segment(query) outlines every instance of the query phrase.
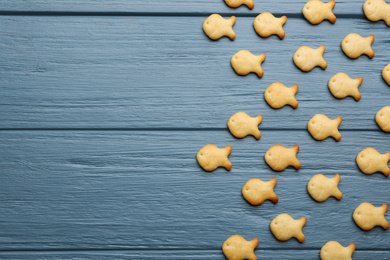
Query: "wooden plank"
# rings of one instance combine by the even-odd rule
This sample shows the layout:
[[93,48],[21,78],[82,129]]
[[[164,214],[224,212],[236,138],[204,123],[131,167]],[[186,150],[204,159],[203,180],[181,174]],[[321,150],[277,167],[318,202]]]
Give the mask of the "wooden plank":
[[[0,10],[21,11],[54,11],[77,12],[83,11],[90,12],[135,12],[139,13],[148,12],[179,13],[190,13],[194,14],[215,12],[220,13],[243,14],[264,12],[264,11],[289,14],[290,13],[299,14],[307,0],[287,1],[289,0],[259,1],[255,0],[255,8],[251,11],[245,6],[236,9],[230,8],[221,0],[201,0],[193,1],[177,0],[163,1],[153,0],[149,1],[135,0],[130,1],[122,0],[116,0],[112,1],[104,0],[86,0],[81,2],[76,0],[60,0],[53,2],[42,0],[30,0],[24,1],[18,0],[14,1],[10,0],[3,0],[1,5]],[[338,1],[334,10],[335,14],[354,14],[363,16],[363,12],[362,8],[364,1]]]
[[[164,250],[142,251],[133,250],[129,251],[121,250],[123,251],[69,251],[29,252],[0,252],[1,259],[59,259],[57,260],[66,259],[133,259],[191,259],[195,260],[199,259],[216,259],[225,260],[221,250]],[[306,260],[318,259],[320,249],[316,250],[259,250],[258,248],[255,252],[258,259],[295,259]],[[389,251],[366,251],[356,250],[353,255],[353,260],[364,259],[390,259]]]
[[[306,131],[264,131],[260,141],[250,138],[238,140],[225,131],[0,131],[0,167],[1,171],[0,192],[0,249],[5,250],[23,250],[152,249],[186,249],[219,250],[224,240],[237,232],[248,239],[259,237],[261,250],[285,249],[318,249],[329,240],[338,240],[341,244],[355,243],[360,250],[387,250],[390,242],[390,232],[377,228],[367,232],[359,229],[352,220],[352,212],[361,203],[365,201],[378,205],[390,203],[389,190],[389,179],[380,174],[364,175],[356,168],[355,159],[358,152],[369,145],[375,147],[381,152],[390,151],[390,145],[384,133],[372,131],[358,132],[345,131],[339,144],[332,140],[320,142],[313,140]],[[269,231],[269,223],[274,217],[286,211],[295,218],[307,216],[308,222],[304,229],[306,241],[301,245],[295,240],[279,243]],[[218,146],[233,145],[233,151],[230,157],[233,167],[230,172],[220,169],[212,173],[203,172],[196,163],[195,156],[198,150],[207,143],[213,143]],[[275,190],[280,199],[276,206],[268,201],[259,207],[250,206],[241,196],[241,189],[247,180],[254,177],[266,180],[276,176],[278,183]],[[323,203],[317,203],[307,195],[306,185],[310,178],[319,172],[331,176],[337,173],[341,174],[340,190],[345,194],[341,201],[330,199]],[[288,169],[280,173],[275,173],[267,167],[263,159],[264,154],[270,146],[277,143],[290,147],[297,142],[301,148],[298,157],[302,164],[301,170]]]
[[[241,110],[253,115],[262,114],[265,118],[260,128],[271,129],[305,129],[309,119],[317,113],[323,113],[333,118],[339,115],[344,119],[340,129],[378,129],[374,119],[376,112],[385,105],[389,105],[390,89],[381,77],[381,69],[390,62],[390,57],[386,46],[390,38],[387,27],[377,23],[369,23],[360,19],[340,19],[335,26],[325,23],[313,27],[301,19],[289,19],[285,27],[288,36],[282,41],[275,37],[262,39],[253,31],[252,18],[245,17],[238,19],[235,29],[238,35],[235,41],[225,39],[215,42],[207,39],[201,28],[203,17],[16,17],[2,16],[1,20],[0,43],[2,50],[0,57],[0,128],[225,128],[228,117]],[[288,107],[278,110],[271,109],[264,100],[263,91],[276,80],[290,86],[297,83],[300,87],[297,97],[300,103],[297,111]],[[364,82],[361,87],[362,98],[358,103],[351,98],[336,101],[327,88],[327,81],[340,70],[354,77],[363,76]],[[354,60],[348,58],[342,53],[340,42],[350,29],[365,36],[373,32],[376,37],[373,47],[377,54],[373,60],[364,57]],[[236,75],[230,65],[230,57],[240,49],[247,49],[256,54],[266,53],[267,58],[263,66],[266,74],[260,80],[255,74],[244,77]],[[318,68],[309,73],[303,73],[292,63],[292,55],[300,45],[316,47],[326,44],[325,58],[328,62],[328,68],[325,72]],[[332,37],[318,31],[332,31]]]

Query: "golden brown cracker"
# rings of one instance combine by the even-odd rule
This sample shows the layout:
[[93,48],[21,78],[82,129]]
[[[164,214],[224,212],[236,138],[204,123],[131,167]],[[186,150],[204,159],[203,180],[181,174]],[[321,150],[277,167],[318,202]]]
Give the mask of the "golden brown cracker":
[[290,239],[294,237],[300,242],[304,242],[305,238],[305,237],[302,231],[303,226],[306,224],[306,218],[304,217],[298,220],[293,219],[290,215],[284,213],[279,215],[271,221],[270,227],[271,231],[276,238],[281,241],[285,241]]
[[255,254],[254,253],[254,249],[258,246],[259,242],[260,241],[256,238],[251,241],[246,241],[242,236],[238,235],[234,235],[229,238],[223,243],[222,248],[224,254],[228,260],[240,260],[244,259],[253,260],[257,260],[257,258]]
[[339,131],[338,132],[338,127],[341,123],[342,122],[342,118],[340,116],[336,117],[333,121],[326,116],[322,114],[316,114],[308,123],[308,130],[314,139],[319,140],[323,140],[327,138],[328,137],[332,137],[337,141],[341,140],[341,135]]
[[385,2],[385,0],[368,0],[364,3],[363,7],[364,13],[367,18],[371,21],[375,21],[384,20],[388,27],[389,25],[390,27],[390,5]]
[[212,14],[204,21],[203,25],[203,29],[205,33],[209,38],[213,40],[217,40],[224,36],[226,36],[233,40],[235,39],[236,35],[232,27],[235,23],[236,22],[236,18],[237,17],[233,16],[228,19],[224,19],[221,15],[217,14]]
[[265,90],[264,95],[266,102],[273,108],[277,109],[282,107],[286,105],[290,105],[291,107],[296,108],[298,107],[298,102],[295,97],[295,95],[299,89],[298,85],[294,85],[290,88],[288,88],[284,85],[281,83],[277,82],[272,84]]
[[343,39],[341,44],[343,52],[350,58],[357,58],[364,54],[366,54],[369,58],[373,58],[375,55],[375,53],[371,46],[375,38],[374,35],[369,35],[369,36],[365,38],[355,33],[350,33]]
[[385,106],[377,112],[375,119],[378,125],[382,130],[386,132],[390,132],[390,106]]
[[341,175],[337,174],[332,178],[328,178],[325,176],[321,174],[316,174],[318,175],[313,176],[309,182],[308,183],[307,188],[310,195],[313,199],[319,202],[325,201],[326,200],[331,196],[332,196],[339,200],[343,197],[343,194],[339,191],[338,186],[338,185],[340,181],[340,176]]
[[324,60],[323,55],[324,51],[325,53],[325,46],[321,45],[318,49],[313,49],[307,46],[301,46],[295,53],[293,57],[293,60],[296,66],[300,69],[305,72],[311,71],[314,67],[318,66],[325,70],[327,67],[327,62]]
[[390,62],[382,71],[382,76],[383,78],[390,87]]
[[355,244],[351,243],[348,247],[344,247],[339,243],[335,241],[328,241],[321,249],[320,254],[321,260],[352,260],[352,255],[356,248]]
[[351,78],[345,73],[340,72],[335,75],[329,80],[328,85],[329,89],[334,97],[341,99],[347,97],[347,96],[351,96],[357,101],[361,99],[361,95],[358,89],[358,88],[361,84],[363,82],[363,78],[361,77],[354,79]]
[[285,31],[283,30],[283,26],[287,21],[287,17],[283,16],[279,18],[274,17],[274,15],[268,12],[263,12],[256,17],[253,23],[254,25],[255,31],[262,37],[268,37],[274,34],[279,36],[280,39],[283,39],[285,36]]
[[246,5],[249,9],[253,9],[254,5],[255,5],[253,0],[224,0],[225,2],[229,7],[236,8],[242,5]]
[[261,133],[258,128],[258,125],[262,122],[263,118],[260,114],[256,117],[251,117],[247,114],[244,112],[238,112],[235,114],[229,119],[227,124],[229,129],[233,136],[237,138],[243,138],[247,136],[248,135],[253,135],[257,140],[261,138]]
[[238,75],[246,75],[252,72],[257,74],[259,76],[257,77],[262,77],[264,73],[263,68],[262,70],[261,64],[266,58],[266,54],[262,54],[257,56],[254,55],[250,52],[246,50],[242,50],[233,55],[231,59],[231,64],[233,68]]
[[276,144],[269,148],[265,155],[265,160],[266,162],[273,170],[278,171],[282,171],[289,166],[292,166],[298,170],[301,168],[301,164],[297,158],[296,156],[299,150],[299,146],[295,144],[292,148],[287,148],[279,144]]
[[242,191],[243,197],[252,205],[256,205],[254,206],[260,205],[266,200],[270,200],[274,203],[278,203],[278,197],[274,192],[274,188],[277,182],[278,181],[274,178],[267,182],[263,182],[262,180],[256,178],[252,178],[254,179],[251,179],[243,186]]
[[325,19],[330,21],[331,23],[335,23],[336,21],[336,17],[333,13],[332,10],[336,4],[334,0],[329,1],[328,3],[324,3],[319,0],[309,0],[305,5],[302,10],[302,12],[304,16],[309,22],[313,24],[317,24],[321,23]]
[[228,155],[231,153],[232,149],[233,148],[229,145],[222,149],[220,149],[214,145],[213,144],[209,144],[200,149],[197,155],[197,160],[200,166],[206,171],[213,171],[219,167],[223,167],[229,170],[233,167],[231,163],[228,159]]
[[389,223],[385,218],[385,213],[386,213],[388,209],[388,205],[384,204],[380,207],[376,207],[369,203],[365,202],[358,206],[355,210],[353,214],[353,218],[355,222],[361,229],[366,230],[370,230],[376,226],[380,226],[384,229],[388,229],[389,227]]
[[388,163],[390,159],[390,151],[385,154],[380,154],[376,149],[372,148],[367,148],[363,150],[357,155],[356,160],[358,166],[361,171],[366,174],[372,174],[378,172],[382,172],[385,176],[389,176],[390,174],[390,168],[388,167]]

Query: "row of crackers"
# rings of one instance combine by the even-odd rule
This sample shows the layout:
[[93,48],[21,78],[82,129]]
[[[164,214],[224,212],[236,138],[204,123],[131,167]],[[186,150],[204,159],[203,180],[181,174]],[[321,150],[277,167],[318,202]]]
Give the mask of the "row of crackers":
[[[298,220],[293,219],[290,215],[284,213],[279,215],[271,221],[270,226],[271,231],[278,240],[285,241],[294,237],[302,243],[305,239],[302,229],[306,222],[305,216]],[[385,229],[389,229],[389,224],[385,218],[385,214],[388,208],[387,204],[377,207],[365,202],[356,208],[353,214],[354,221],[362,229],[369,230],[376,226],[381,226]],[[255,178],[248,181],[242,188],[242,195],[251,205],[260,205],[266,200],[270,200],[274,203],[278,203],[278,197],[273,190],[277,182],[274,178],[267,182]],[[338,187],[341,175],[337,174],[332,178],[328,178],[323,175],[319,174],[312,177],[307,186],[309,194],[317,201],[321,202],[332,196],[340,200],[343,196]],[[300,170],[301,164],[296,156],[299,150],[299,146],[295,145],[291,148],[287,148],[280,145],[274,145],[265,153],[265,161],[274,171],[281,171],[290,165]],[[202,148],[197,155],[198,164],[206,171],[212,171],[221,166],[229,170],[232,166],[227,157],[233,149],[230,145],[222,150],[213,145],[209,144]],[[390,169],[387,164],[390,159],[390,153],[381,154],[373,148],[366,148],[357,155],[356,161],[361,171],[369,175],[378,171],[383,172],[386,176],[390,176]],[[259,243],[258,238],[248,241],[238,235],[234,235],[225,241],[222,247],[225,256],[229,259],[257,259],[253,251]],[[238,112],[229,119],[228,128],[235,137],[242,138],[248,135],[252,135],[259,140],[261,136],[258,126],[262,120],[262,115],[252,118],[244,112]],[[338,141],[342,138],[338,128],[342,120],[340,116],[333,120],[319,113],[308,122],[308,129],[313,138],[321,140],[331,136]],[[298,90],[298,85],[288,88],[280,83],[274,83],[264,91],[265,100],[272,108],[279,108],[289,104],[296,109],[299,105],[294,95]],[[375,57],[375,51],[370,47],[375,38],[372,34],[366,38],[352,32],[344,38],[341,43],[342,50],[349,58],[356,58],[364,54],[371,58]],[[351,96],[358,100],[362,97],[358,89],[364,78],[351,79],[346,73],[338,73],[329,80],[328,86],[332,94],[337,98]],[[260,65],[266,58],[265,54],[256,56],[246,50],[241,50],[231,57],[231,65],[238,75],[246,75],[254,71],[261,78],[264,73]],[[210,39],[217,40],[225,35],[234,41],[236,35],[232,28],[236,21],[234,16],[226,20],[218,14],[212,14],[203,22],[203,30]],[[309,71],[318,66],[324,69],[328,67],[322,56],[325,51],[325,47],[321,46],[317,49],[313,49],[307,46],[302,46],[294,53],[293,60],[295,65],[303,71]],[[286,36],[282,26],[288,21],[286,15],[276,19],[271,13],[265,12],[256,17],[253,24],[256,32],[262,37],[268,37],[275,34],[282,39]],[[332,10],[335,5],[335,0],[323,4],[320,0],[308,0],[302,11],[304,16],[311,24],[317,24],[326,19],[333,23],[337,22]],[[364,13],[369,20],[373,21],[384,20],[390,27],[390,5],[386,4],[384,0],[367,0],[363,6]],[[320,254],[322,259],[350,259],[356,247],[352,244],[345,248],[336,241],[330,241],[322,247]],[[385,131],[390,132],[390,107],[384,107],[376,114],[376,120],[379,126]],[[231,7],[237,7],[245,3],[251,10],[255,3],[251,0],[224,0]],[[390,63],[382,71],[382,76],[390,86]]]

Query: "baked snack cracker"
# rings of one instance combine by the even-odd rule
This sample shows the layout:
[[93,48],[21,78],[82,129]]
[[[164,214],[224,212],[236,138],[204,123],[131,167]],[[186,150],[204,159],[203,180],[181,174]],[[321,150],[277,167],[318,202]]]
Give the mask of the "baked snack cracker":
[[336,117],[333,121],[326,116],[322,114],[316,114],[308,123],[308,130],[314,139],[319,140],[323,140],[330,136],[332,137],[337,141],[341,140],[341,135],[339,131],[338,132],[338,127],[341,123],[342,122],[342,118],[340,116]]
[[307,188],[309,193],[313,199],[319,202],[325,201],[326,200],[331,196],[332,196],[339,200],[343,197],[343,194],[339,191],[338,186],[338,185],[340,181],[340,176],[341,175],[337,174],[332,178],[328,178],[321,174],[316,174],[318,175],[313,176],[309,182],[308,183]]
[[383,78],[390,87],[390,62],[382,71],[382,76]]
[[224,36],[226,36],[233,40],[235,39],[236,35],[232,28],[236,21],[236,17],[232,16],[228,19],[224,19],[221,15],[217,14],[212,14],[204,21],[203,25],[203,29],[205,33],[209,38],[213,40],[217,40]]
[[304,16],[309,22],[313,24],[317,24],[321,23],[325,19],[330,21],[331,23],[335,23],[336,21],[336,16],[333,14],[332,9],[333,9],[335,5],[335,1],[333,0],[329,1],[328,3],[324,3],[319,0],[309,0],[304,6],[302,11]]
[[231,63],[233,68],[238,75],[246,75],[252,72],[256,73],[259,77],[263,76],[264,72],[261,66],[261,63],[265,60],[266,56],[267,55],[263,54],[256,56],[254,55],[250,52],[246,50],[242,50],[233,55],[231,59]]
[[347,97],[347,96],[351,96],[357,101],[361,100],[361,95],[358,89],[358,88],[361,84],[363,82],[363,78],[359,77],[355,79],[350,78],[347,74],[340,72],[335,75],[329,80],[328,85],[329,89],[334,97],[341,99]]
[[254,253],[254,249],[258,246],[259,242],[260,241],[256,238],[251,241],[246,241],[242,236],[238,235],[234,235],[229,238],[223,243],[222,248],[224,254],[228,260],[240,260],[244,259],[253,260],[257,260],[257,258],[255,254]]
[[389,25],[390,27],[390,5],[385,2],[385,0],[368,0],[364,3],[363,8],[366,17],[371,21],[375,21],[384,20],[388,27]]
[[380,154],[376,149],[372,148],[367,148],[363,150],[357,155],[356,160],[358,166],[361,171],[366,174],[372,174],[378,172],[382,172],[385,176],[389,176],[390,174],[390,168],[388,167],[388,163],[390,159],[390,151],[385,154]]
[[228,159],[228,155],[232,152],[232,147],[229,145],[222,149],[220,149],[214,145],[213,144],[209,144],[200,149],[197,155],[197,160],[199,164],[204,170],[209,171],[213,171],[219,167],[224,167],[228,170],[232,169],[232,165]]
[[385,106],[377,112],[375,119],[377,123],[382,130],[386,132],[390,132],[390,106]]
[[255,31],[262,37],[268,37],[274,34],[278,35],[281,40],[285,37],[285,31],[283,30],[283,26],[287,21],[287,17],[283,16],[279,18],[273,17],[275,16],[268,12],[263,12],[256,17],[253,24],[254,24]]
[[300,162],[296,157],[297,154],[299,150],[299,146],[295,145],[291,148],[287,148],[279,144],[276,144],[269,148],[265,155],[265,160],[266,162],[273,170],[278,171],[282,171],[289,166],[292,166],[298,170],[302,167]]
[[255,5],[253,0],[225,0],[225,3],[230,7],[235,8],[240,6],[244,4],[250,9],[253,9],[254,5]]
[[355,33],[350,33],[343,39],[341,44],[343,52],[350,58],[357,58],[364,54],[366,54],[369,58],[373,58],[375,55],[375,53],[372,48],[371,45],[375,38],[374,35],[369,35],[369,36],[365,38]]
[[335,241],[328,241],[321,249],[320,254],[321,260],[352,260],[352,255],[356,248],[355,244],[351,243],[348,247],[344,247],[339,243]]
[[295,94],[296,94],[299,88],[298,85],[294,85],[290,88],[288,88],[281,83],[277,82],[272,84],[265,90],[264,95],[266,102],[273,108],[277,109],[282,107],[286,105],[290,105],[291,107],[296,108],[298,107],[298,102],[295,98]]
[[293,57],[293,60],[296,66],[300,69],[305,72],[311,71],[314,67],[318,66],[325,70],[327,67],[327,63],[322,56],[325,50],[325,46],[321,45],[318,49],[313,49],[307,46],[301,46],[295,53]]
[[256,206],[261,204],[266,200],[270,200],[274,203],[278,203],[278,197],[274,192],[273,190],[277,182],[278,181],[274,178],[267,182],[263,182],[262,180],[256,178],[252,178],[254,179],[251,179],[243,186],[242,191],[243,196],[251,205],[255,205]]
[[293,219],[290,215],[284,213],[279,215],[271,221],[270,227],[271,231],[276,238],[281,241],[285,241],[290,239],[294,236],[300,243],[304,242],[305,238],[305,237],[302,231],[303,226],[306,224],[306,218],[304,217],[298,220]]
[[388,205],[384,203],[381,207],[376,207],[369,203],[365,202],[364,202],[356,208],[353,214],[353,218],[355,222],[358,226],[364,230],[370,230],[376,226],[380,226],[385,230],[389,228],[389,223],[385,218],[385,213],[386,213],[388,209]]
[[253,135],[257,140],[261,138],[261,133],[258,128],[258,125],[262,122],[263,118],[261,115],[257,115],[259,116],[253,118],[244,112],[238,112],[235,114],[229,119],[227,124],[229,129],[233,136],[237,138],[243,138],[248,135]]

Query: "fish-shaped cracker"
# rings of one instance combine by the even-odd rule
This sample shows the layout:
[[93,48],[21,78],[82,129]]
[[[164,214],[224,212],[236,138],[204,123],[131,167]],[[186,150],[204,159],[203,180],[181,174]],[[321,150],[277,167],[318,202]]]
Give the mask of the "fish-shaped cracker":
[[255,31],[262,37],[268,37],[274,34],[278,35],[281,40],[285,37],[285,31],[283,30],[283,26],[287,21],[287,17],[283,16],[279,18],[274,17],[271,13],[267,12],[263,12],[256,17],[253,23],[254,25]]
[[323,140],[327,138],[328,137],[332,137],[337,141],[341,140],[341,135],[339,131],[338,132],[338,127],[341,123],[342,122],[342,118],[340,116],[336,117],[333,121],[326,116],[322,114],[316,114],[308,123],[308,130],[314,139],[319,140]]
[[385,230],[389,228],[389,223],[385,218],[385,213],[386,213],[388,209],[388,205],[384,204],[380,207],[376,207],[369,203],[365,202],[358,206],[355,210],[353,214],[353,218],[355,222],[358,226],[364,230],[370,230],[376,226],[380,226]]
[[373,58],[375,55],[375,53],[371,46],[375,38],[372,34],[365,38],[355,33],[350,33],[343,39],[341,44],[343,52],[350,58],[357,58],[364,54],[366,54],[369,58]]
[[304,242],[305,238],[305,237],[302,231],[303,226],[306,224],[306,218],[304,217],[298,220],[293,219],[290,215],[284,213],[279,215],[271,221],[270,227],[271,231],[276,238],[281,241],[285,241],[290,239],[294,237],[300,242]]
[[263,118],[260,114],[256,117],[251,117],[247,114],[244,112],[238,112],[232,116],[229,120],[227,125],[231,133],[237,138],[243,138],[247,136],[248,135],[253,135],[257,140],[261,138],[261,133],[258,128],[258,125],[262,122]]
[[301,46],[295,53],[293,57],[293,60],[296,66],[300,69],[305,72],[311,71],[314,67],[318,66],[325,70],[327,67],[327,62],[324,60],[323,55],[324,51],[325,53],[325,46],[321,45],[318,49],[313,49],[307,46]]
[[367,18],[371,21],[375,21],[384,20],[388,27],[389,25],[390,27],[390,4],[388,4],[383,0],[368,0],[364,3],[363,7],[364,13]]
[[225,167],[229,171],[232,167],[232,163],[228,160],[228,156],[231,152],[233,148],[229,145],[222,149],[220,149],[216,146],[212,144],[209,144],[200,149],[197,155],[197,160],[199,164],[204,170],[209,171],[213,171],[219,167]]
[[282,107],[286,105],[290,105],[291,107],[296,108],[298,107],[298,102],[295,97],[295,95],[299,89],[298,85],[294,85],[290,88],[288,88],[284,85],[282,83],[276,82],[272,84],[265,90],[264,95],[266,102],[273,108],[277,109]]
[[338,185],[340,181],[340,176],[341,175],[337,174],[332,178],[328,178],[325,176],[321,174],[316,174],[318,175],[313,176],[309,182],[308,183],[307,188],[309,193],[313,199],[319,202],[325,201],[326,200],[331,196],[332,196],[339,200],[343,197],[343,195],[338,188]]
[[256,178],[252,178],[254,179],[251,179],[243,186],[242,191],[243,197],[252,205],[256,205],[254,206],[260,205],[266,200],[270,200],[274,203],[278,203],[278,197],[273,190],[277,182],[278,181],[274,178],[267,182],[263,182],[262,180]]
[[298,160],[296,156],[299,150],[299,146],[295,144],[292,148],[287,148],[279,144],[276,144],[269,148],[264,157],[266,162],[273,170],[278,171],[282,171],[289,166],[292,166],[298,170],[301,168],[301,164],[299,160]]
[[378,172],[382,172],[385,176],[389,176],[390,174],[390,168],[388,167],[388,163],[390,159],[390,151],[385,154],[380,154],[376,149],[372,148],[366,148],[363,150],[357,155],[356,160],[358,166],[361,171],[366,174],[372,174]]
[[382,130],[386,132],[390,132],[390,106],[385,106],[377,112],[375,119],[378,125]]
[[253,8],[255,4],[253,0],[225,0],[225,2],[229,7],[236,8],[242,5],[246,5],[249,9],[253,9]]
[[252,72],[257,74],[259,76],[257,77],[262,77],[264,73],[264,72],[261,66],[261,63],[265,60],[266,56],[267,55],[263,54],[256,56],[254,55],[250,52],[246,50],[242,50],[233,55],[231,59],[231,64],[233,68],[238,75],[246,75]]
[[334,97],[341,99],[347,97],[347,96],[351,96],[357,101],[361,99],[361,95],[358,89],[358,88],[361,84],[363,82],[363,78],[359,77],[355,79],[350,78],[347,74],[340,72],[335,75],[329,80],[328,85],[329,89]]
[[236,17],[234,16],[230,17],[229,19],[225,19],[221,16],[218,14],[212,14],[204,21],[203,25],[203,29],[205,33],[209,38],[213,40],[217,40],[224,36],[226,36],[233,40],[235,39],[236,35],[232,28],[236,21]]
[[309,0],[305,5],[302,10],[302,12],[304,16],[309,22],[313,24],[317,24],[321,23],[325,19],[330,21],[331,23],[335,23],[336,21],[336,17],[333,13],[332,10],[336,4],[334,0],[329,1],[328,3],[324,3],[319,0]]
[[348,247],[344,247],[339,243],[335,241],[328,241],[321,249],[320,254],[321,260],[352,260],[352,255],[356,248],[355,244],[351,243]]
[[255,254],[254,255],[254,250],[258,245],[260,240],[256,238],[251,241],[246,241],[242,236],[238,235],[233,235],[224,242],[222,248],[224,254],[228,260],[240,260],[244,259],[253,260],[257,260],[257,258]]

